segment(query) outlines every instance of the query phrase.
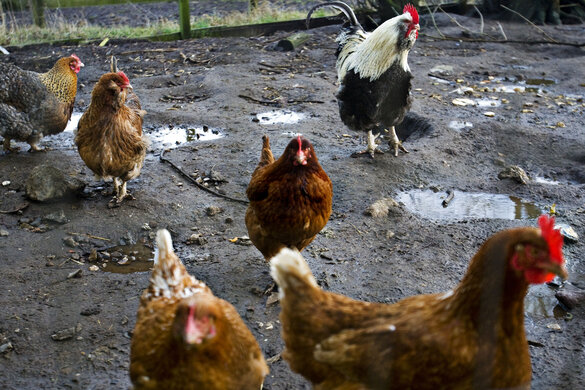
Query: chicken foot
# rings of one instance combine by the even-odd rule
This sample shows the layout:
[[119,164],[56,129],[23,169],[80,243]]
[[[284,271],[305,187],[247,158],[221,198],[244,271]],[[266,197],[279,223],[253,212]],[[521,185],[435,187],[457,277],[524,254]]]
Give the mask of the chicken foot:
[[111,208],[120,206],[123,200],[126,199],[134,200],[136,199],[131,193],[127,191],[126,182],[118,178],[114,178],[113,181],[114,186],[115,194],[114,198],[110,201],[108,206]]
[[404,152],[405,153],[409,153],[409,151],[403,146],[401,141],[398,138],[395,131],[395,127],[393,125],[390,130],[391,130],[390,141],[389,139],[388,144],[390,147],[394,152],[395,157],[397,157],[399,152],[399,150]]
[[351,157],[358,157],[362,155],[367,154],[373,159],[375,154],[384,154],[384,152],[378,148],[376,143],[375,141],[380,134],[378,134],[374,136],[371,130],[369,130],[368,133],[367,138],[367,147],[365,150],[358,152],[353,153]]

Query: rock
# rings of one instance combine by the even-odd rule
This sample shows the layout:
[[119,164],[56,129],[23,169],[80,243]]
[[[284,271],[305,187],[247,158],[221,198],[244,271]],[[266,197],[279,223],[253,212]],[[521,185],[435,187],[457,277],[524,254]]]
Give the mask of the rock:
[[79,246],[79,243],[78,243],[70,236],[63,238],[63,243],[69,247],[74,248]]
[[58,169],[49,165],[40,165],[32,169],[32,170],[26,182],[25,188],[26,196],[34,201],[44,202],[70,195],[76,194],[84,189],[85,185],[81,180],[68,176]]
[[48,214],[41,219],[46,222],[53,222],[59,224],[65,224],[69,222],[69,218],[68,220],[63,210],[60,210],[60,211]]
[[91,248],[90,254],[88,256],[88,261],[93,262],[97,261],[98,258],[97,251],[94,247],[92,250]]
[[556,292],[555,296],[567,309],[571,310],[578,306],[582,305],[585,300],[585,290],[579,288],[569,283],[565,283],[562,289]]
[[3,343],[5,344],[0,345],[0,353],[5,353],[11,350],[13,350],[14,347],[13,347],[12,343],[8,341],[9,342]]
[[565,224],[557,224],[556,226],[555,224],[555,229],[559,229],[561,233],[561,234],[567,241],[574,242],[578,242],[579,240],[579,236],[575,230],[570,226]]
[[82,272],[81,268],[76,270],[68,274],[67,279],[76,278],[81,278]]
[[378,200],[368,207],[365,212],[366,215],[369,215],[375,218],[384,217],[388,215],[390,208],[399,207],[398,203],[394,199],[390,198],[383,198]]
[[222,212],[224,211],[219,207],[217,206],[210,206],[206,208],[206,214],[209,216],[213,216]]
[[94,272],[99,270],[99,267],[96,265],[91,265],[89,268],[90,271]]
[[517,166],[510,166],[505,169],[498,174],[498,178],[501,180],[508,179],[512,179],[516,181],[521,184],[527,184],[531,181],[529,177],[523,169]]
[[437,65],[430,70],[429,74],[431,75],[450,76],[453,74],[454,70],[453,66],[449,65]]
[[206,238],[201,236],[201,234],[195,233],[193,234],[192,234],[186,242],[187,245],[194,245],[192,244],[198,245],[200,246],[205,244],[208,242]]
[[74,337],[75,335],[76,334],[80,332],[82,328],[80,323],[79,325],[79,323],[74,327],[68,328],[57,332],[50,336],[55,341],[63,341]]
[[9,233],[8,231],[4,229],[0,229],[0,237],[6,237],[10,234]]

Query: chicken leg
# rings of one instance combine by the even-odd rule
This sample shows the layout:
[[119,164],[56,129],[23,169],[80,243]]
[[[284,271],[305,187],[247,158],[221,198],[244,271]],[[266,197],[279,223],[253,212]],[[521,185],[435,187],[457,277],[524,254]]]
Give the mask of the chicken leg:
[[114,178],[113,181],[114,186],[115,194],[114,198],[109,202],[109,208],[121,206],[120,205],[124,199],[129,199],[134,200],[136,199],[132,194],[128,192],[126,186],[126,182],[119,178]]
[[409,151],[403,146],[401,141],[398,138],[395,131],[395,127],[393,125],[390,130],[391,130],[390,141],[389,139],[388,144],[390,147],[394,152],[395,157],[399,156],[398,155],[399,150],[403,151],[405,153],[409,153]]
[[378,134],[374,136],[372,131],[370,130],[368,131],[367,140],[367,147],[365,150],[352,154],[352,157],[357,157],[363,155],[367,153],[368,154],[373,158],[376,153],[379,154],[384,154],[384,152],[378,148],[376,143],[375,142],[376,138],[381,134]]

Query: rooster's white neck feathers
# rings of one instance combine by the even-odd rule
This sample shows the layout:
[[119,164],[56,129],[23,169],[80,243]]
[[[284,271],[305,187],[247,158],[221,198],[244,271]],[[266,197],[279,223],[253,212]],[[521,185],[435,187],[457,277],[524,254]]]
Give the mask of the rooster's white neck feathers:
[[338,40],[340,42],[347,40],[338,57],[337,65],[338,77],[339,81],[343,80],[347,72],[352,70],[363,78],[367,78],[371,81],[376,80],[397,61],[405,71],[410,71],[407,60],[409,50],[400,49],[400,45],[399,40],[404,39],[399,26],[407,21],[411,22],[412,18],[408,12],[399,16],[386,21],[371,33],[357,32],[357,37],[350,38],[347,33],[339,35]]

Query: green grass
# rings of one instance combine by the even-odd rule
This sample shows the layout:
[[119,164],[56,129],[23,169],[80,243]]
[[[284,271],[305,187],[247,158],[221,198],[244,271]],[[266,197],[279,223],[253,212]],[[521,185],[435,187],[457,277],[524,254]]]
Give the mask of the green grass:
[[[143,38],[158,35],[175,33],[179,31],[178,21],[157,22],[149,26],[134,28],[122,25],[111,27],[101,27],[93,25],[81,25],[70,22],[60,17],[50,25],[42,29],[35,26],[26,25],[7,28],[0,24],[0,45],[5,46],[12,45],[16,46],[65,40],[101,40],[105,38]],[[216,26],[231,26],[264,23],[301,19],[306,18],[306,11],[300,11],[283,10],[271,5],[269,0],[261,3],[257,9],[251,12],[233,12],[222,17],[214,15],[204,15],[198,18],[191,18],[191,28],[195,29]],[[333,14],[333,11],[319,10],[313,14],[316,17]]]

